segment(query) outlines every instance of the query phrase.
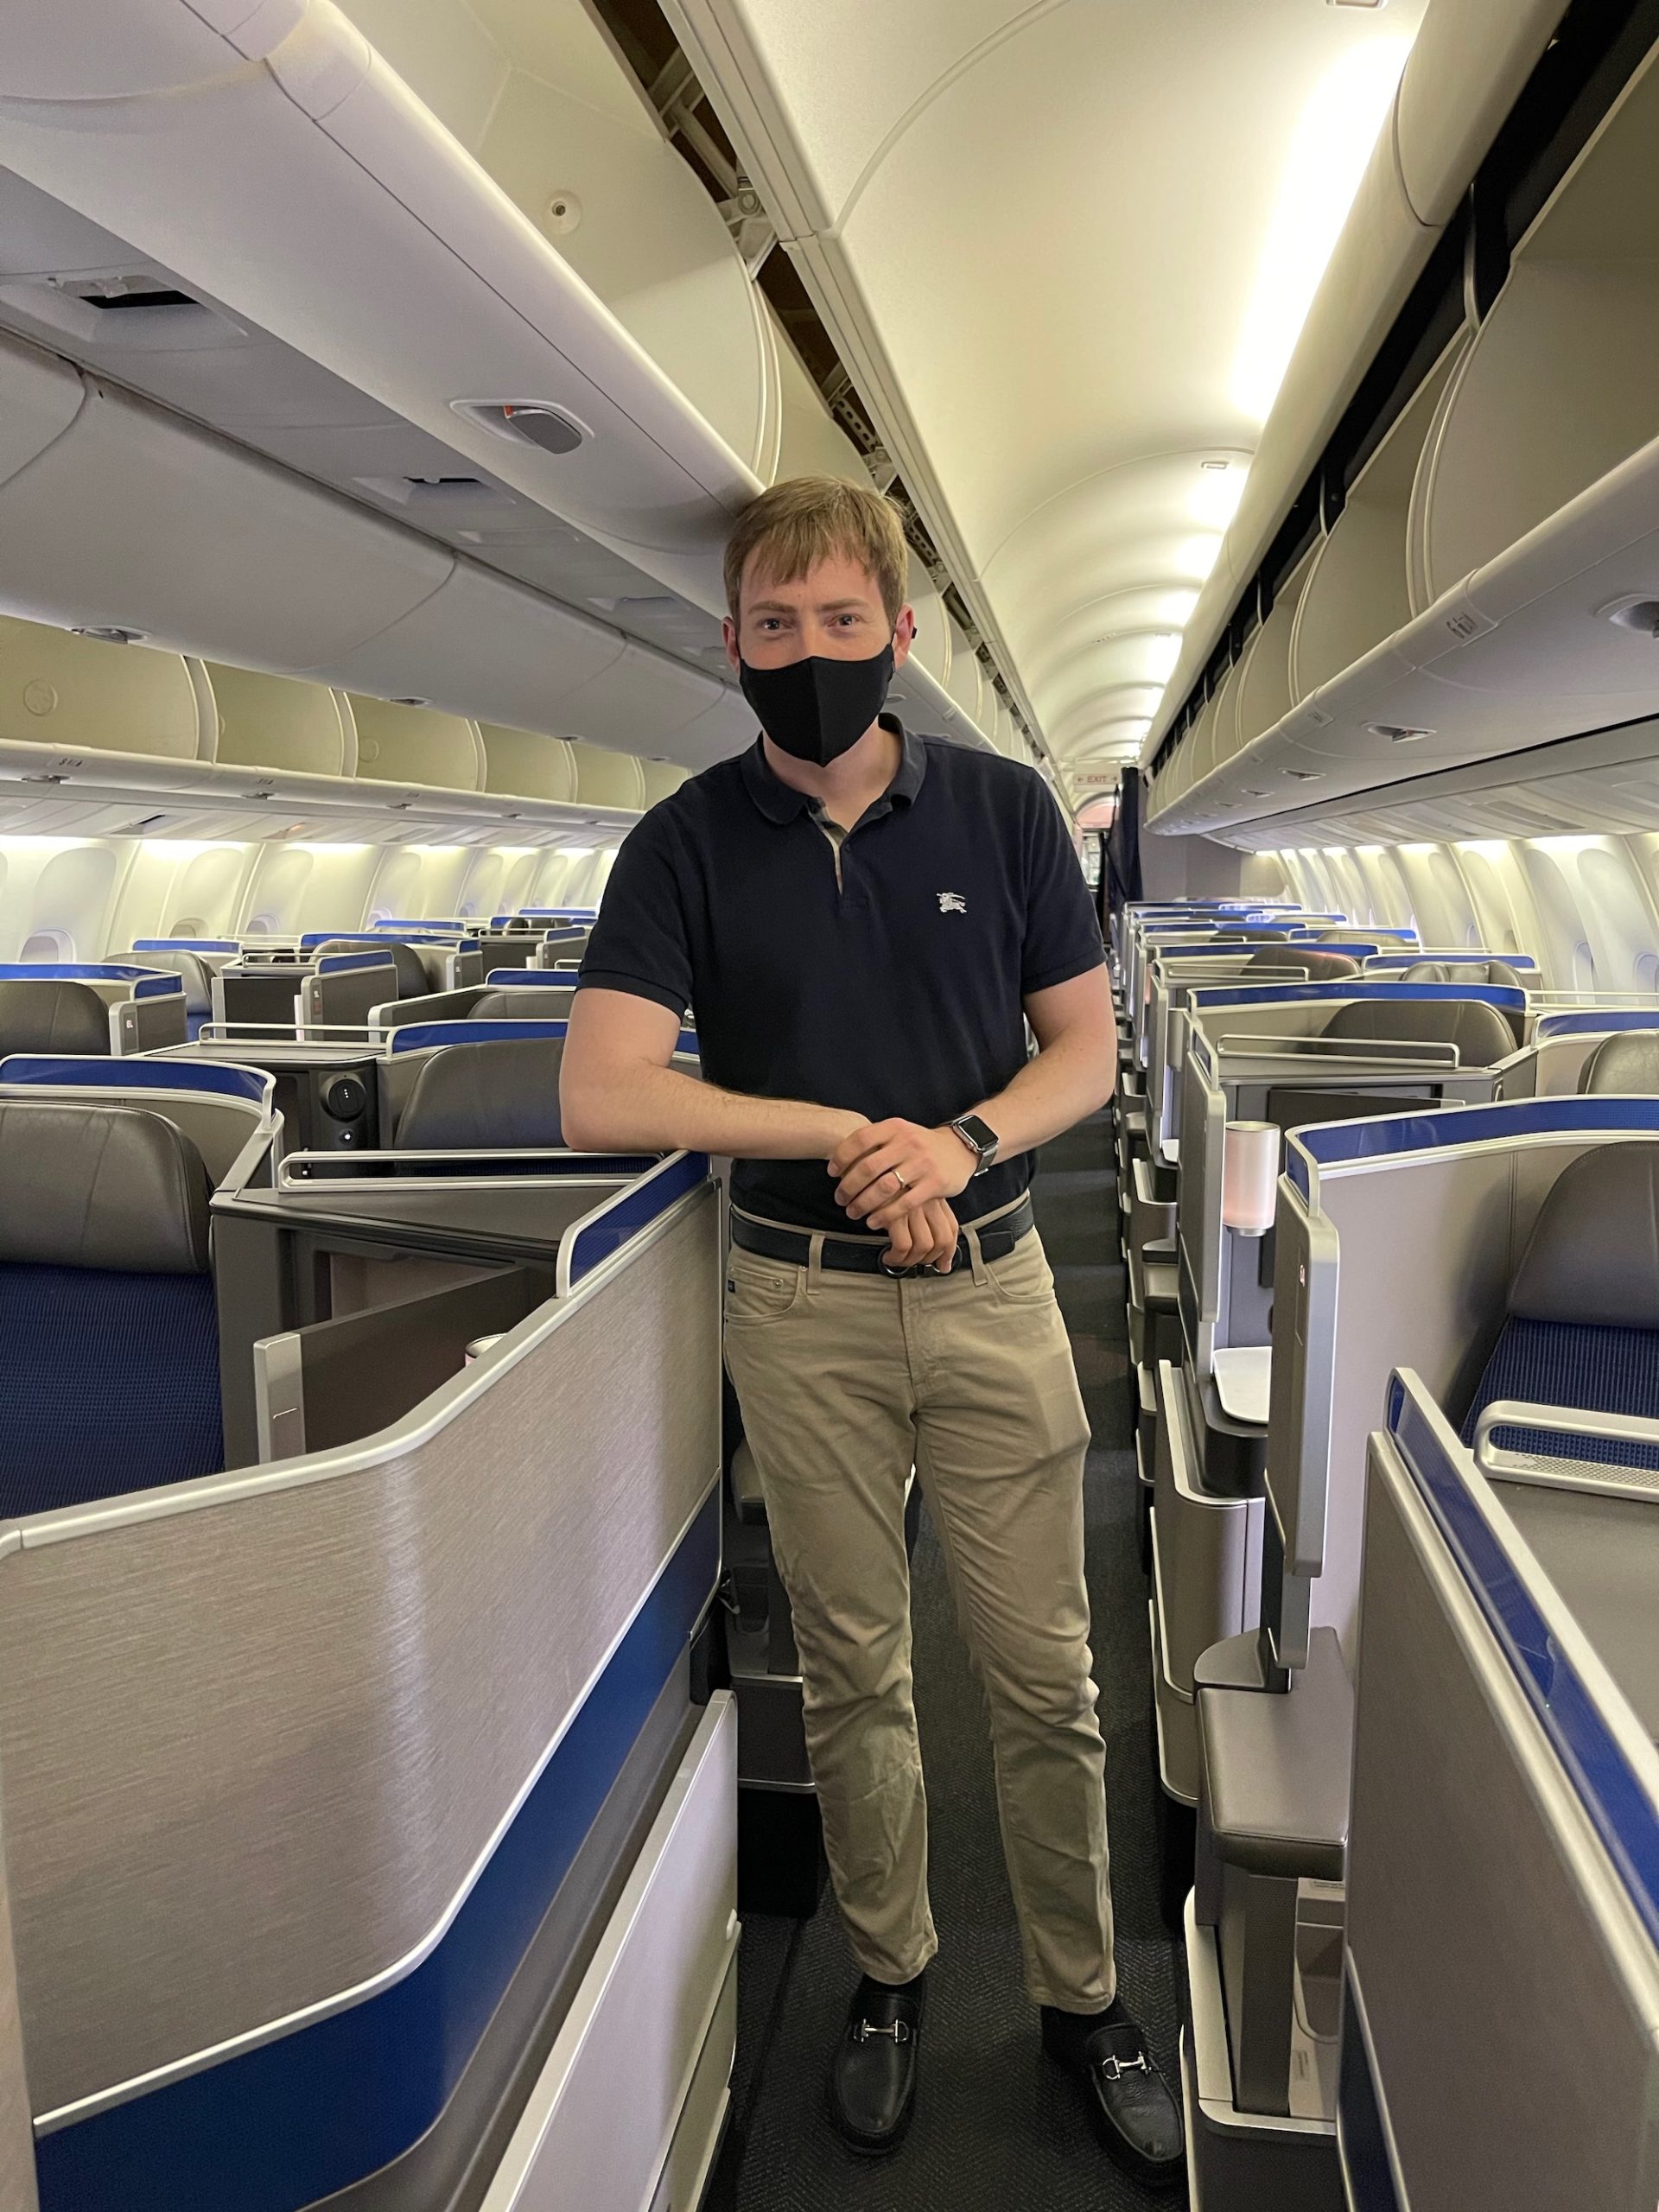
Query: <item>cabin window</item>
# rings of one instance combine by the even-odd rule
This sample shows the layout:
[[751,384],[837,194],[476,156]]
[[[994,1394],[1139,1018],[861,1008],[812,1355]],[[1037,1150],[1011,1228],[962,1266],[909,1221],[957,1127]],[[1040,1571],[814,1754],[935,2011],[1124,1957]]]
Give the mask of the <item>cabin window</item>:
[[1593,991],[1596,986],[1596,962],[1588,941],[1581,939],[1574,944],[1573,955],[1574,988],[1582,991]]
[[278,918],[273,913],[267,912],[254,915],[247,925],[248,932],[252,935],[268,936],[278,933],[281,926]]
[[1646,993],[1659,993],[1659,953],[1645,952],[1638,955],[1635,963],[1635,976],[1637,988]]
[[181,917],[173,921],[165,932],[168,936],[178,938],[193,938],[203,935],[206,925],[200,917]]
[[52,928],[38,930],[31,933],[23,944],[20,957],[24,963],[54,963],[74,960],[73,940],[67,931]]
[[368,918],[370,927],[391,919],[391,910],[388,906],[378,905],[371,908]]

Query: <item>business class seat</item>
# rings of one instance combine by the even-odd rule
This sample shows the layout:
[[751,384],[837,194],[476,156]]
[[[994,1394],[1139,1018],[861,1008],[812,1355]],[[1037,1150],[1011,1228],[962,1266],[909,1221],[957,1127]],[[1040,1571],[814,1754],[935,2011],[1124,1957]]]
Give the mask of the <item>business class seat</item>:
[[1353,956],[1335,950],[1300,945],[1282,944],[1265,947],[1251,955],[1240,973],[1245,980],[1258,973],[1280,978],[1294,969],[1310,982],[1338,981],[1357,976],[1361,973],[1360,963]]
[[[1505,1400],[1614,1414],[1659,1419],[1659,1142],[1607,1145],[1581,1156],[1561,1173],[1541,1209],[1523,1258],[1509,1288],[1505,1321],[1462,1424],[1463,1440],[1472,1444],[1478,1419],[1490,1404]],[[1659,1449],[1605,1439],[1566,1439],[1541,1431],[1498,1429],[1494,1439],[1501,1447],[1553,1461],[1579,1459],[1659,1471]]]
[[395,1149],[427,1151],[563,1147],[559,1109],[559,1078],[563,1045],[559,1039],[535,1037],[456,1044],[435,1053],[420,1070],[398,1120],[394,1141]]
[[1517,1047],[1513,1030],[1503,1014],[1483,1000],[1356,1000],[1339,1007],[1323,1033],[1325,1037],[1362,1043],[1389,1041],[1454,1045],[1462,1067],[1486,1067],[1509,1057]]
[[183,982],[188,1038],[195,1042],[204,1024],[212,1018],[212,975],[207,964],[200,955],[185,949],[176,947],[156,950],[135,951],[118,957],[141,966],[178,974]]
[[10,1099],[0,1104],[0,1516],[10,1518],[184,1480],[219,1470],[223,1465],[218,1328],[208,1245],[210,1179],[197,1147],[162,1116],[125,1105]]
[[109,1009],[97,992],[83,982],[44,976],[0,982],[0,1053],[59,1053],[73,1056],[105,1056],[111,1051]]
[[1467,960],[1427,960],[1415,963],[1405,970],[1400,980],[1409,982],[1465,983],[1525,988],[1522,975],[1507,962],[1495,957]]
[[1659,1094],[1659,1031],[1636,1031],[1619,1032],[1605,1038],[1588,1057],[1580,1075],[1580,1090],[1583,1094]]
[[317,947],[317,957],[370,950],[380,953],[396,969],[398,999],[428,995],[434,988],[418,949],[394,938],[366,935],[334,938]]
[[467,1020],[563,1020],[569,1017],[575,986],[550,984],[543,986],[501,987],[486,990],[468,1010]]

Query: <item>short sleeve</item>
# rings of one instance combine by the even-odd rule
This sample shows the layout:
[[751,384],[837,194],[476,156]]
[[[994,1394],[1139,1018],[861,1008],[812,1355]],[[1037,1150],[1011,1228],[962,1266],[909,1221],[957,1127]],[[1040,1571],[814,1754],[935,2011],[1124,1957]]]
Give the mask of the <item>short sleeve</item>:
[[683,890],[677,860],[677,841],[671,825],[653,809],[626,836],[605,887],[599,915],[580,969],[578,988],[597,987],[647,999],[681,1017],[691,1002],[693,970]]
[[1039,776],[1028,772],[1024,819],[1026,906],[1021,964],[1021,995],[1026,996],[1075,978],[1103,964],[1104,953],[1097,915],[1062,813]]

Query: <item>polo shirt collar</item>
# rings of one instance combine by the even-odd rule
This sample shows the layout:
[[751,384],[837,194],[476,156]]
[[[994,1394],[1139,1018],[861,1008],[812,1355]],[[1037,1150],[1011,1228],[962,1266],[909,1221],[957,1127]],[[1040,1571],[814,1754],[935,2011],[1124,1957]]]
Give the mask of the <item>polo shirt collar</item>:
[[[777,823],[786,823],[817,804],[810,796],[784,783],[772,769],[766,757],[763,738],[758,736],[753,746],[741,757],[741,770],[748,793],[765,817]],[[894,803],[912,804],[922,788],[926,771],[926,751],[921,740],[907,731],[897,716],[885,712],[878,718],[881,727],[899,738],[902,748],[899,766],[887,791],[870,811],[883,810]]]

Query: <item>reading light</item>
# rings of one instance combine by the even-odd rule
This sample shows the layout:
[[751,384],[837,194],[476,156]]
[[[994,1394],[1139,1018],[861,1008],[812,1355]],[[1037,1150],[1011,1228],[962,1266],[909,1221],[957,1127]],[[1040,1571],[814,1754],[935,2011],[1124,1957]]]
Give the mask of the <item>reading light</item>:
[[1224,1144],[1222,1211],[1224,1224],[1236,1233],[1252,1239],[1262,1236],[1274,1225],[1279,1166],[1281,1131],[1275,1122],[1234,1121],[1225,1124]]

